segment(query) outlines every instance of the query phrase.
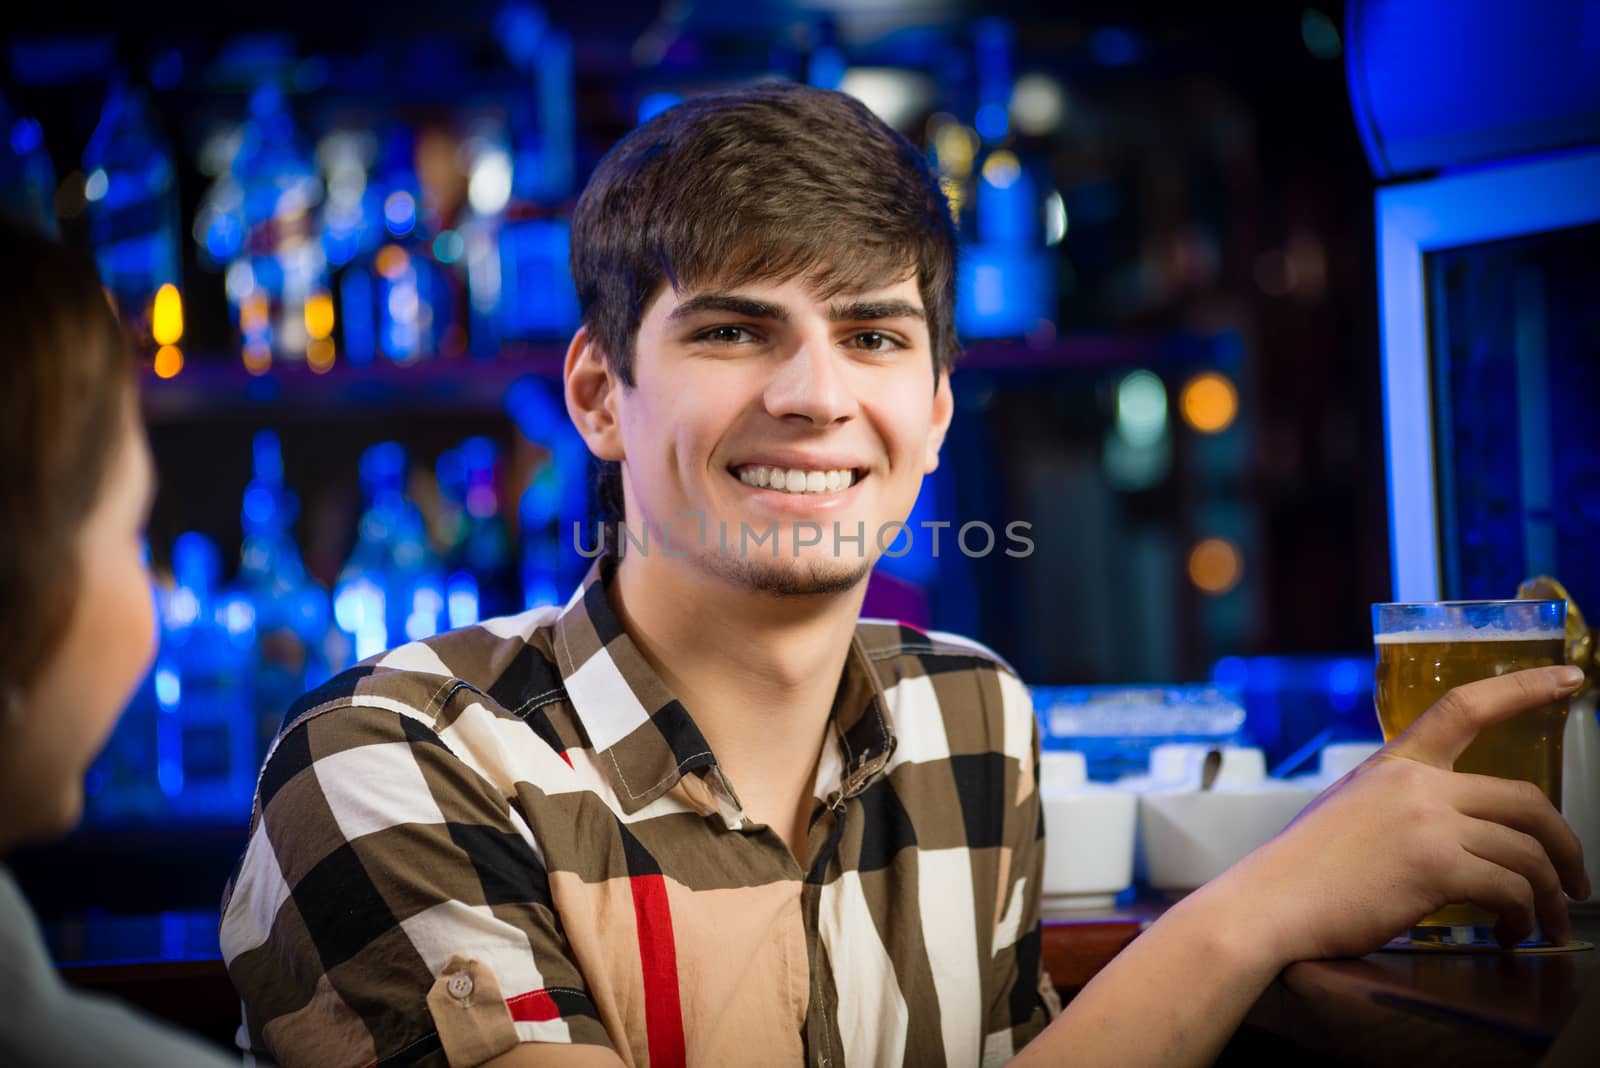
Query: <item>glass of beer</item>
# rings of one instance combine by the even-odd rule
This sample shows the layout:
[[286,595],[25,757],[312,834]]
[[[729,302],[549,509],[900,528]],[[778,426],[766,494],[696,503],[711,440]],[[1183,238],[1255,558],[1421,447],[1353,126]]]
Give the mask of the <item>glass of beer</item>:
[[[1509,600],[1375,604],[1372,609],[1376,654],[1375,699],[1384,740],[1392,741],[1453,687],[1527,668],[1565,664],[1565,600]],[[1562,742],[1567,703],[1564,699],[1527,712],[1483,730],[1453,765],[1455,771],[1526,780],[1537,785],[1558,808],[1561,800]],[[1412,941],[1440,945],[1497,945],[1493,935],[1494,915],[1469,904],[1452,904],[1424,918],[1411,930]],[[1527,944],[1540,944],[1541,934],[1536,928]]]

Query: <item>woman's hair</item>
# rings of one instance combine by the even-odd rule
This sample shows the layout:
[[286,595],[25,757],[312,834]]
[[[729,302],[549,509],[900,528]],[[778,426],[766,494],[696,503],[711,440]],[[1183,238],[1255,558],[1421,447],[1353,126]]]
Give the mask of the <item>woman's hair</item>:
[[91,261],[16,221],[0,214],[0,328],[7,337],[0,345],[0,687],[23,687],[32,682],[64,635],[78,586],[78,531],[100,495],[114,445],[124,431],[133,381],[133,355]]

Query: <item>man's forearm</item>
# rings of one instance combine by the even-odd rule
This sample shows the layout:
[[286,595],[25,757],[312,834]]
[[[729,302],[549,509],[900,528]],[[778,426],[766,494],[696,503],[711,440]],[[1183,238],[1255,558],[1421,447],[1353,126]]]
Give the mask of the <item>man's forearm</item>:
[[1181,1066],[1210,1064],[1287,960],[1232,898],[1228,879],[1220,879],[1183,899],[1118,955],[1071,1001],[1060,1017],[1013,1059],[1016,1066],[1071,1063]]

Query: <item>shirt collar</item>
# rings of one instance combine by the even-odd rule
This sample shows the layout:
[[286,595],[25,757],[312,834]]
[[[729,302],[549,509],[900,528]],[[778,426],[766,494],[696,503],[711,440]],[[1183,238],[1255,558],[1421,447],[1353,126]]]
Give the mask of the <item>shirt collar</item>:
[[[715,756],[688,710],[674,697],[624,629],[607,595],[616,575],[616,557],[606,553],[598,559],[554,623],[554,647],[568,697],[601,766],[609,778],[624,812],[631,815],[667,793],[692,771],[725,787]],[[831,715],[838,761],[824,761],[825,767],[837,765],[829,783],[819,774],[818,797],[829,802],[858,793],[884,770],[895,746],[881,680],[858,634],[853,635]]]

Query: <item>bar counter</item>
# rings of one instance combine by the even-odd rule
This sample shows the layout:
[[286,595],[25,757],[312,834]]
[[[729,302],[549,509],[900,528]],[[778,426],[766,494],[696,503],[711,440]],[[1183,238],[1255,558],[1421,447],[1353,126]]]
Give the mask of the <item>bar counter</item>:
[[[1535,1064],[1548,1055],[1551,1063],[1594,1063],[1572,1057],[1570,1047],[1590,1058],[1600,1046],[1600,949],[1552,954],[1455,954],[1379,952],[1360,959],[1302,962],[1285,970],[1250,1011],[1240,1036],[1273,1043],[1274,1051],[1324,1063],[1465,1066]],[[82,987],[110,993],[226,1046],[231,1044],[239,1020],[238,1005],[216,947],[216,914],[199,912],[123,918],[106,917],[47,925],[47,937],[65,978]],[[1112,908],[1045,916],[1042,960],[1065,998],[1069,998],[1163,912],[1162,904],[1142,901]],[[1600,911],[1573,914],[1575,937],[1600,946]]]

